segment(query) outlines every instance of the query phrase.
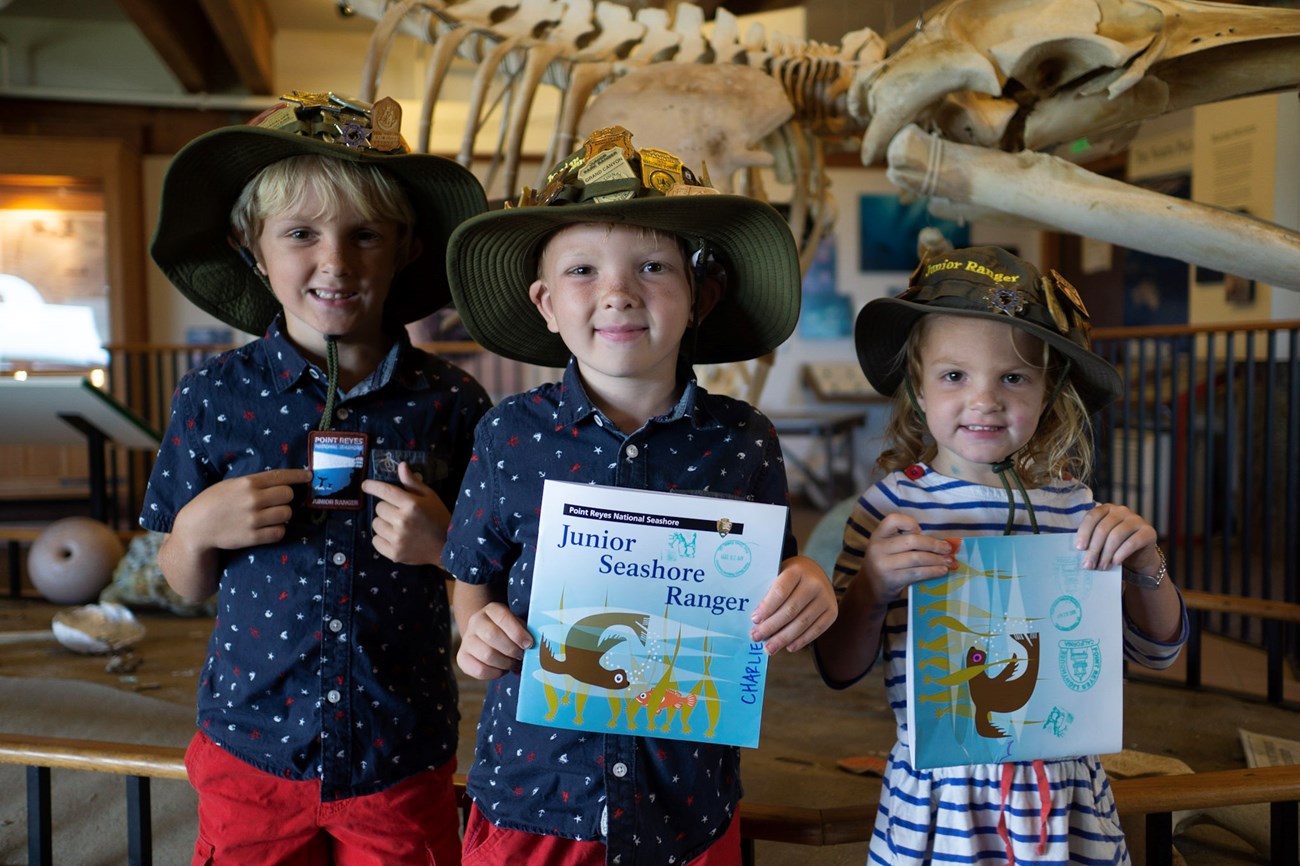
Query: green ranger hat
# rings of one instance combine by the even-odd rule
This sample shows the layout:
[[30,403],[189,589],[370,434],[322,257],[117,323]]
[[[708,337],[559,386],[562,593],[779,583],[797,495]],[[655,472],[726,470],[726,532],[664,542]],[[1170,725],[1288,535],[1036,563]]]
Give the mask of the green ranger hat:
[[401,184],[415,212],[414,237],[422,243],[422,254],[396,274],[385,305],[385,321],[399,326],[422,318],[449,303],[444,254],[451,231],[461,222],[487,209],[486,195],[476,177],[456,162],[429,154],[411,153],[400,135],[401,108],[395,100],[385,98],[373,104],[328,94],[294,92],[247,124],[221,128],[192,140],[174,157],[165,176],[159,220],[151,248],[152,257],[173,284],[200,308],[237,329],[260,336],[281,307],[231,232],[231,209],[247,183],[266,166],[291,156],[318,155],[382,167]]
[[1053,269],[1044,277],[1031,265],[1001,248],[989,246],[958,249],[925,258],[913,273],[907,290],[897,297],[872,300],[859,312],[855,325],[855,345],[861,367],[875,390],[892,397],[905,376],[901,353],[912,326],[927,312],[989,319],[1009,324],[1045,341],[1070,361],[1070,376],[1089,413],[1096,412],[1122,394],[1121,377],[1111,365],[1091,351],[1089,315],[1076,289]]
[[581,147],[552,170],[542,191],[525,188],[517,204],[472,218],[455,230],[448,249],[448,275],[455,306],[472,338],[490,351],[508,358],[549,367],[565,366],[570,354],[558,334],[551,333],[530,299],[528,289],[537,276],[537,261],[545,239],[562,226],[596,222],[640,226],[678,236],[725,271],[725,293],[698,328],[692,361],[707,364],[747,360],[768,353],[787,339],[798,321],[802,277],[795,241],[785,220],[771,206],[748,197],[720,193],[670,153],[652,148],[633,149],[627,129],[612,127],[592,133]]

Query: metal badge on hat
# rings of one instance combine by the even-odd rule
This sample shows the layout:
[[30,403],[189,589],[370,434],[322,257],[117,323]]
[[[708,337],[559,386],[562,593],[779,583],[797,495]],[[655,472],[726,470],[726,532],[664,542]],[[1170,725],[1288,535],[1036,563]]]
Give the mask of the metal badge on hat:
[[1084,303],[1076,288],[1058,272],[1053,269],[1048,272],[1050,281],[1065,303],[1062,310],[1063,316],[1069,319],[1072,326],[1081,332],[1085,340],[1089,339],[1090,329],[1090,316]]
[[1014,288],[997,286],[991,286],[985,294],[985,300],[992,310],[1014,317],[1019,315],[1025,310],[1026,302],[1021,292]]
[[402,112],[400,104],[390,97],[386,97],[373,104],[365,101],[328,92],[291,91],[281,97],[284,103],[253,122],[257,126],[305,135],[352,149],[391,153],[408,152],[400,133]]
[[[598,183],[622,179],[637,179],[637,174],[632,169],[621,149],[611,147],[592,154],[578,172],[578,178],[586,187]],[[597,203],[626,200],[635,197],[637,190],[629,188],[591,197],[591,201]]]
[[[706,166],[701,166],[699,177],[677,157],[670,152],[655,148],[636,149],[632,145],[632,133],[620,125],[593,131],[580,147],[559,163],[548,173],[541,191],[524,186],[517,202],[506,207],[525,207],[570,202],[602,203],[628,200],[650,192],[666,195],[718,194],[709,181]],[[636,181],[632,184],[614,184],[615,188],[584,198],[584,189],[590,186],[618,181]]]
[[392,97],[384,97],[375,103],[371,113],[372,127],[370,138],[371,146],[378,150],[387,151],[403,149],[400,131],[401,127],[402,111],[400,104]]
[[647,187],[655,189],[662,193],[667,193],[669,189],[675,185],[684,183],[682,160],[667,151],[653,148],[644,148],[639,151],[641,159],[641,182]]
[[631,143],[631,132],[621,126],[613,126],[596,130],[589,134],[584,143],[585,160],[589,160],[600,153],[616,147],[624,159],[629,161],[635,157],[636,152]]
[[1060,333],[1065,334],[1070,330],[1070,323],[1056,295],[1055,285],[1048,276],[1040,277],[1039,286],[1050,315]]

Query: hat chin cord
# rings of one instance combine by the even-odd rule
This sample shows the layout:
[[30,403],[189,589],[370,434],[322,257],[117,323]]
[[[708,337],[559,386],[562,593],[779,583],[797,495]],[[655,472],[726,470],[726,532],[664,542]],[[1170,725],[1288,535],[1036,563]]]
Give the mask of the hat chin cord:
[[[1015,500],[1011,485],[1007,478],[1009,474],[1020,492],[1026,508],[1033,534],[1040,533],[1033,505],[1014,465],[1014,458],[1018,450],[999,461],[989,464],[992,470],[1001,482],[1007,495],[1008,511],[1003,535],[1011,535],[1014,527],[1015,507]],[[1039,418],[1040,423],[1058,396],[1070,372],[1071,362],[1068,356],[1065,360],[1065,366],[1045,404]],[[924,411],[919,405],[911,381],[904,376],[903,383],[907,397],[912,406],[924,423],[926,417]]]
[[338,378],[338,362],[337,335],[325,335],[327,363],[327,377],[328,381],[326,403],[317,430],[325,431],[331,428],[337,394]]

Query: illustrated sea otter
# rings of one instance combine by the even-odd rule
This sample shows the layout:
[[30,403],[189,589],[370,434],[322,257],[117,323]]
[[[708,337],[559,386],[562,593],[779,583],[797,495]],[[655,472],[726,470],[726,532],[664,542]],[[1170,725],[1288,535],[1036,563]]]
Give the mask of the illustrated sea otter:
[[[1039,638],[1037,634],[1016,634],[1010,636],[1026,649],[1028,657],[1021,675],[1013,679],[1019,666],[1019,657],[1014,654],[997,677],[990,677],[985,670],[968,680],[969,691],[975,710],[974,716],[977,734],[987,738],[1003,738],[1009,735],[991,722],[990,713],[1012,713],[1024,706],[1029,700],[1036,686],[1039,663]],[[988,664],[987,652],[979,646],[972,646],[966,653],[966,668]]]
[[557,656],[545,640],[539,646],[541,668],[549,672],[566,674],[583,683],[614,690],[628,688],[629,682],[626,670],[605,668],[600,662],[601,658],[613,648],[628,639],[628,635],[622,633],[606,634],[612,628],[625,627],[631,630],[644,646],[649,625],[649,615],[640,613],[617,611],[590,615],[579,620],[572,625],[559,648],[563,658]]

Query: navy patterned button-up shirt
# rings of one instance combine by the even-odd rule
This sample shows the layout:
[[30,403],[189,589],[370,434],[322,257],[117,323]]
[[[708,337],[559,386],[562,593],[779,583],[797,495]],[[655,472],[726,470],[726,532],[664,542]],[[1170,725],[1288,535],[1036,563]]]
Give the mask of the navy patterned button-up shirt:
[[[213,741],[245,762],[288,780],[320,779],[323,801],[373,793],[455,757],[459,716],[450,652],[450,624],[445,572],[435,567],[396,564],[374,551],[371,496],[360,511],[307,509],[303,490],[283,542],[223,553],[218,594],[218,610],[198,691],[198,724]],[[327,374],[305,360],[284,336],[278,317],[264,338],[215,358],[184,375],[174,396],[170,421],[151,477],[140,522],[145,529],[170,533],[177,512],[197,493],[226,478],[307,465],[308,431],[317,428],[326,400]],[[332,429],[368,434],[367,477],[396,482],[396,464],[407,459],[451,507],[471,451],[474,427],[491,403],[481,386],[459,367],[413,348],[403,336],[374,374],[337,399]]]
[[[788,504],[786,475],[778,439],[769,420],[745,402],[709,394],[690,380],[675,410],[630,434],[624,434],[587,399],[572,360],[562,380],[504,400],[484,418],[477,431],[474,452],[453,516],[442,561],[459,581],[494,586],[516,616],[527,620],[543,483],[545,478],[651,490],[704,491],[773,504]],[[684,864],[722,835],[741,798],[738,748],[660,738],[596,734],[520,723],[515,720],[519,675],[511,673],[489,683],[478,727],[475,761],[468,774],[470,794],[485,817],[498,825],[532,833],[606,842],[608,864]],[[787,528],[783,556],[795,555],[795,543]]]

